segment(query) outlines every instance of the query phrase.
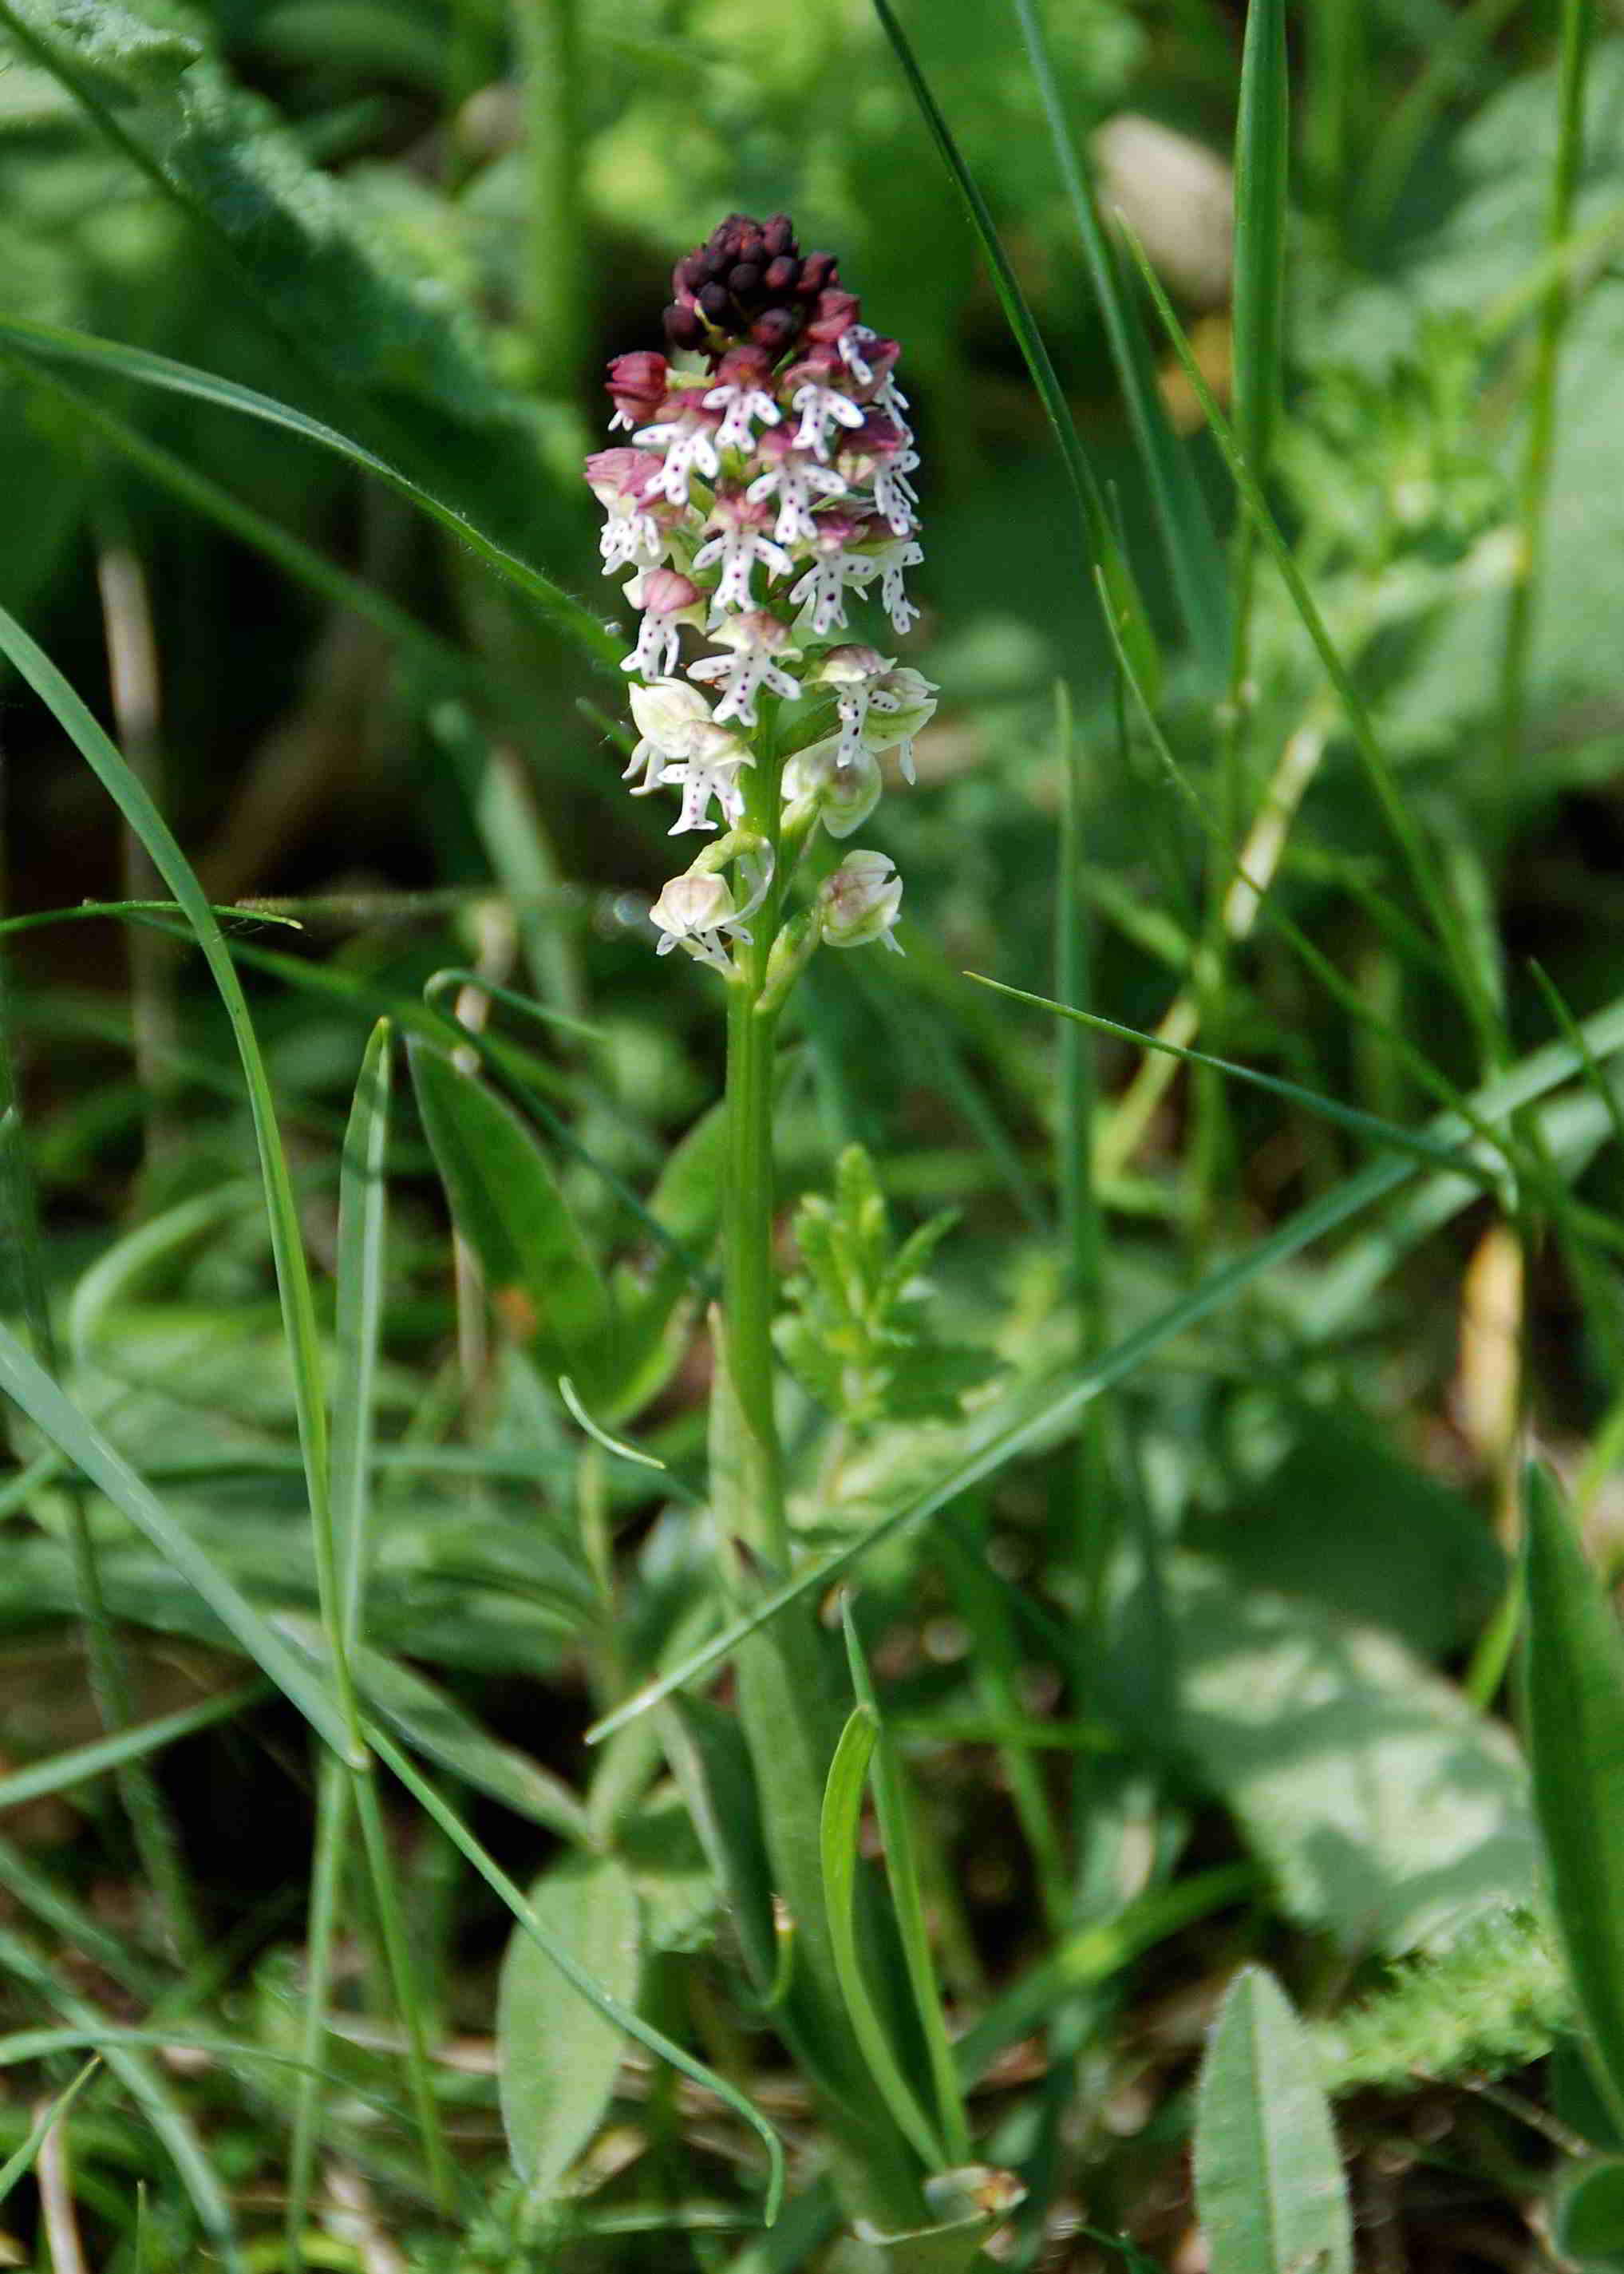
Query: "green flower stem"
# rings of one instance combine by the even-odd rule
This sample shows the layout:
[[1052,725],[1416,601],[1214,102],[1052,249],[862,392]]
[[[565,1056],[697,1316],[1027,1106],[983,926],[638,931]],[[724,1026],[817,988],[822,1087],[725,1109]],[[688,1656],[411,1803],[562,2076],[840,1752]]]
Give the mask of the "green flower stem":
[[[745,809],[740,829],[763,840],[776,863],[772,883],[738,946],[729,992],[727,1062],[727,1184],[724,1211],[724,1313],[712,1442],[712,1493],[726,1567],[738,1592],[788,1577],[793,1561],[775,1406],[772,1330],[777,1291],[772,1245],[776,1199],[772,1141],[774,1050],[783,986],[767,984],[781,923],[787,848],[779,841],[780,781],[784,756],[771,703],[764,703],[752,764],[743,774]],[[739,1653],[741,1721],[754,1763],[774,1881],[795,1923],[795,1970],[783,2014],[786,2033],[820,2091],[832,2165],[848,2211],[885,2234],[914,2233],[932,2225],[914,2159],[854,2054],[835,1966],[823,1894],[820,1838],[822,1799],[839,1721],[817,1632],[807,1618],[781,1618]],[[961,2233],[873,2255],[889,2274],[959,2274],[978,2254]]]

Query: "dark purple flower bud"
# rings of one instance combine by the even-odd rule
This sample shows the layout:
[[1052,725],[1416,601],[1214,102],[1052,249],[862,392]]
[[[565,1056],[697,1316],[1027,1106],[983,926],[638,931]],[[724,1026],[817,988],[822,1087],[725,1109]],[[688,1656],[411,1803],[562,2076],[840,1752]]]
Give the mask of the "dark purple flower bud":
[[774,359],[789,347],[796,338],[800,327],[798,313],[788,308],[778,306],[769,309],[751,324],[749,339]]
[[763,232],[763,245],[769,255],[775,258],[791,252],[795,244],[794,231],[789,215],[780,213],[771,217],[765,224]]
[[793,290],[799,279],[800,267],[798,260],[787,255],[780,255],[771,261],[764,273],[763,282],[765,290],[776,298],[786,295]]
[[838,281],[838,259],[830,252],[819,252],[809,254],[803,260],[798,288],[799,297],[813,299],[827,287]]
[[718,282],[711,282],[703,287],[698,296],[700,311],[714,323],[719,326],[726,321],[729,309],[729,295],[726,287]]
[[701,272],[702,254],[698,252],[691,252],[678,261],[673,271],[673,290],[678,296],[693,292],[704,279]]
[[731,269],[726,279],[728,288],[736,297],[741,298],[755,292],[762,282],[763,273],[759,266],[748,261],[742,261]]
[[695,308],[674,304],[664,312],[663,322],[667,339],[673,348],[680,350],[698,350],[705,341],[705,327]]

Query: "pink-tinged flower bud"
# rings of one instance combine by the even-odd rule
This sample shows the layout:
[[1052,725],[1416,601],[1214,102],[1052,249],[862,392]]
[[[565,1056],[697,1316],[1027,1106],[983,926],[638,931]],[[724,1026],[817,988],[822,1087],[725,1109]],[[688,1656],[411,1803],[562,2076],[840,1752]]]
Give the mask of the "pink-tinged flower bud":
[[696,606],[703,598],[699,587],[686,575],[669,568],[659,568],[650,572],[641,579],[635,604],[645,611],[663,615],[671,615]]
[[903,886],[890,857],[875,851],[859,850],[846,855],[841,865],[820,887],[816,904],[821,937],[828,946],[852,948],[883,938],[888,946],[898,948],[891,931],[898,917]]
[[810,253],[801,261],[801,273],[798,290],[799,297],[814,301],[823,290],[838,281],[838,260],[835,255],[823,252]]
[[650,484],[662,471],[664,461],[654,453],[621,446],[590,454],[585,461],[585,478],[601,504],[607,505],[624,499],[641,503],[648,495]]
[[618,356],[610,361],[605,387],[614,403],[617,423],[628,430],[650,422],[657,416],[668,386],[668,366],[665,356],[654,351],[635,351]]
[[844,290],[834,289],[823,291],[818,297],[807,328],[807,337],[821,343],[833,343],[860,317],[861,305],[856,296]]
[[810,680],[837,685],[850,685],[876,678],[891,669],[891,662],[870,646],[850,644],[831,648],[808,676]]

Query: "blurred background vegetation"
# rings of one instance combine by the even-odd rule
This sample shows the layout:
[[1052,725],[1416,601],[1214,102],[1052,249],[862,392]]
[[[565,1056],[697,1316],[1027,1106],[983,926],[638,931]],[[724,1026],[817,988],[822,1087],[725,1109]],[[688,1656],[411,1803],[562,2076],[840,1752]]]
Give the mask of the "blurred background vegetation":
[[[783,1112],[786,1203],[868,1147],[900,1223],[948,1206],[960,1219],[931,1265],[937,1330],[1019,1389],[1064,1367],[1055,1028],[958,975],[1053,991],[1054,877],[1066,772],[1055,684],[1069,683],[1096,1007],[1147,1029],[1178,999],[1201,1045],[1409,1126],[1479,1071],[1302,627],[1270,575],[1260,584],[1244,730],[1226,768],[1218,685],[1184,634],[1168,564],[1026,48],[1002,4],[903,7],[921,64],[981,183],[1117,519],[1164,650],[1160,717],[1187,787],[1172,779],[1118,685],[1059,460],[973,234],[866,0],[0,0],[0,594],[109,727],[217,900],[264,904],[234,929],[319,1264],[331,1260],[339,1138],[372,1021],[448,967],[533,993],[592,1025],[589,1042],[502,1011],[570,1196],[610,1247],[635,1246],[614,1184],[643,1194],[718,1084],[715,992],[704,974],[655,961],[644,918],[669,860],[620,784],[623,682],[568,626],[342,455],[63,342],[65,332],[151,352],[274,397],[378,456],[603,618],[584,454],[602,445],[603,361],[657,344],[670,266],[726,212],[785,210],[901,343],[924,465],[924,609],[906,657],[942,683],[917,787],[887,801],[883,835],[907,878],[906,960],[814,967]],[[988,2117],[1034,2194],[1011,2248],[1019,2263],[1120,2264],[1079,2233],[1124,2229],[1186,2274],[1185,2088],[1214,1986],[1237,1956],[1261,1952],[1327,2013],[1376,1962],[1532,1891],[1526,1799],[1496,1725],[1454,1719],[1460,1674],[1506,1584],[1507,1461],[1518,1408],[1530,1412],[1609,1542],[1623,1516],[1611,1468],[1624,1344],[1616,1306],[1624,1155],[1591,1095],[1529,1126],[1586,1217],[1519,1245],[1489,1196],[1436,1178],[1414,1201],[1282,1267],[1118,1391],[1115,1464],[1142,1543],[1106,1573],[1079,1554],[1069,1456],[1045,1448],[968,1500],[958,1553],[978,1544],[1035,1604],[1080,1616],[1093,1588],[1118,1591],[1099,1697],[1133,1773],[1109,1781],[1121,1864],[1079,1916],[1229,1867],[1259,1870],[1215,1924],[1175,1909],[1120,1954],[1078,2028],[1089,2114],[1054,2091],[1030,2037],[1006,2047]],[[1624,992],[1624,44],[1604,5],[1589,62],[1584,155],[1524,731],[1507,754],[1500,676],[1556,132],[1555,0],[1309,0],[1289,10],[1293,113],[1287,411],[1273,493],[1342,651],[1350,658],[1517,1049],[1556,1031],[1534,960],[1577,1016]],[[307,1615],[315,1591],[259,1191],[229,1034],[194,959],[161,932],[96,922],[19,928],[7,944],[4,1022],[45,1239],[0,1211],[0,1306],[22,1306],[32,1254],[77,1396],[257,1600]],[[377,1647],[443,1688],[396,1694],[466,1786],[483,1835],[522,1877],[549,1854],[592,1705],[573,1653],[577,1438],[475,1304],[457,1302],[442,1201],[421,1138],[404,1118],[392,1147],[395,1220],[380,1427]],[[1132,221],[1190,327],[1202,367],[1227,399],[1229,162],[1244,11],[1228,0],[1041,0],[1037,11],[1102,202]],[[1139,1050],[1110,1041],[1094,1143],[1117,1337],[1197,1283],[1199,1273],[1334,1192],[1365,1156],[1357,1135],[1214,1079],[1147,1076]],[[223,1972],[207,1992],[263,2044],[289,2041],[312,1800],[285,1707],[246,1706],[164,1756],[162,1784]],[[1380,2068],[1346,2105],[1371,2265],[1385,2270],[1547,2264],[1530,2206],[1550,2143],[1505,2103]],[[966,2014],[1056,1946],[1041,1754],[943,1738],[924,1749],[949,1969]],[[917,1536],[870,1567],[865,1615],[879,1668],[920,1728],[1050,1708],[1063,1679],[1041,1630],[1021,1636]],[[0,1754],[15,1763],[89,1737],[67,1491],[20,1427],[0,1558]],[[102,1785],[4,1818],[30,1929],[131,2013],[169,1980],[114,1796]],[[162,895],[51,716],[12,678],[0,686],[4,914]],[[467,2049],[466,2158],[500,2202],[490,1999],[503,1921],[422,1825],[400,1834],[438,2018]],[[150,1711],[220,1694],[221,1631],[165,1565],[109,1521],[102,1575]],[[139,2129],[109,2116],[80,2154],[88,2217],[108,2268],[195,2264],[194,2207]],[[613,1468],[604,1490],[625,1523],[630,1664],[651,1668],[701,1587],[703,1542]],[[658,1824],[639,1884],[656,1919],[653,1990],[677,2034],[704,2007],[705,1872]],[[975,1392],[949,1417],[853,1433],[832,1536],[887,1510],[975,1439]],[[392,2155],[345,2137],[415,2268],[554,2263],[512,2248],[498,2216],[433,2238],[398,2142]],[[199,2089],[220,2167],[250,2203],[280,2153],[260,2084],[228,2070]],[[616,2142],[676,2189],[692,2112],[639,2072],[591,2176],[614,2197]],[[1347,1749],[1328,1767],[1290,1708],[1253,1745],[1232,1719],[1294,1648],[1308,1652]],[[680,1472],[703,1452],[703,1354],[683,1345],[643,1434]],[[1256,922],[1221,917],[1229,877],[1193,802],[1237,844],[1261,814],[1279,826]],[[1221,532],[1232,493],[1170,354],[1161,373],[1183,444]],[[575,2241],[567,2263],[733,2263],[704,2240]],[[1376,1779],[1393,1813],[1369,1835],[1319,1781]],[[1485,2059],[1545,2050],[1552,1992]],[[1327,992],[1276,917],[1314,943],[1368,1017]],[[51,2009],[19,1958],[17,2024]],[[1168,1739],[1172,1633],[1188,1687]],[[1570,2075],[1562,2120],[1604,2122]],[[0,2106],[13,2146],[28,2128],[20,2097]]]

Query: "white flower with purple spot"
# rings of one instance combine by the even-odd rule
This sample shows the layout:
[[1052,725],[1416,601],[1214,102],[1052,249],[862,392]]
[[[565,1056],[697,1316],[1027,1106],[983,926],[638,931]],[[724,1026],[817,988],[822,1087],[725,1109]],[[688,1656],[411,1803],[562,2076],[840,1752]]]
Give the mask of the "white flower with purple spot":
[[721,576],[714,595],[714,606],[724,611],[749,610],[756,606],[750,582],[752,569],[758,561],[774,576],[792,576],[796,564],[790,553],[764,531],[769,516],[765,505],[750,503],[747,492],[719,491],[707,527],[717,531],[695,555],[694,567],[697,573],[720,564]]
[[768,611],[755,610],[724,624],[712,634],[727,651],[703,658],[688,666],[689,678],[709,683],[722,681],[722,691],[714,715],[718,722],[734,717],[746,726],[756,725],[756,698],[763,690],[790,701],[800,697],[801,685],[784,666],[798,659],[801,651],[792,644],[790,628]]

